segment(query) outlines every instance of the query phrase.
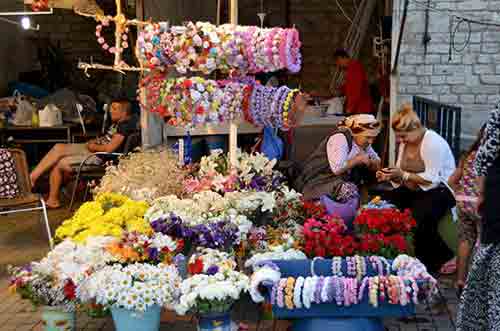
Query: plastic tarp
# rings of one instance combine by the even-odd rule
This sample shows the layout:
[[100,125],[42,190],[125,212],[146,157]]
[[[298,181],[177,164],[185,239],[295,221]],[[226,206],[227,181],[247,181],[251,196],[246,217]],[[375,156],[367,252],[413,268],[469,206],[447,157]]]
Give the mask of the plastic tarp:
[[53,104],[63,112],[63,121],[66,122],[76,123],[80,123],[77,109],[75,104],[81,104],[83,107],[83,113],[91,113],[96,112],[96,103],[90,96],[79,94],[71,90],[67,89],[61,89],[50,95],[40,100],[38,106],[42,109],[49,104]]

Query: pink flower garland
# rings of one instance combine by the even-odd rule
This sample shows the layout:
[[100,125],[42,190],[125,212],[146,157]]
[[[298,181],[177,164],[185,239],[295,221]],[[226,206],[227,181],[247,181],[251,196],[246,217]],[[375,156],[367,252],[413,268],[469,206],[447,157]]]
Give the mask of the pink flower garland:
[[124,49],[127,49],[129,46],[127,33],[129,32],[129,28],[126,28],[124,32],[121,36],[121,47],[116,48],[115,46],[110,47],[110,45],[106,42],[105,38],[101,34],[104,27],[108,27],[110,25],[111,17],[107,16],[102,22],[102,23],[97,25],[95,34],[97,38],[98,43],[101,45],[102,49],[112,54],[115,54],[116,52],[123,53]]

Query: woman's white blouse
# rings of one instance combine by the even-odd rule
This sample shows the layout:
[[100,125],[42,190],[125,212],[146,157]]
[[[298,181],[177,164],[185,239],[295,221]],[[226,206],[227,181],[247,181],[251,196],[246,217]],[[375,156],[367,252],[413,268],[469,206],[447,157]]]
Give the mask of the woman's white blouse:
[[[427,130],[423,139],[420,150],[421,158],[425,166],[425,171],[421,173],[417,173],[418,176],[431,183],[430,185],[419,185],[422,190],[426,191],[437,187],[442,183],[447,186],[448,180],[455,170],[456,166],[455,159],[447,141],[433,130]],[[396,167],[400,168],[406,144],[400,144],[399,149]]]

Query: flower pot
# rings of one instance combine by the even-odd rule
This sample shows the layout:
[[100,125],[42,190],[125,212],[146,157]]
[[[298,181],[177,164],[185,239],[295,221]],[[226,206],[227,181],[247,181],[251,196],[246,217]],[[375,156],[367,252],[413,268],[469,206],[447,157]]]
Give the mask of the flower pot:
[[158,306],[152,306],[144,312],[133,311],[125,309],[119,308],[111,308],[112,317],[117,331],[134,331],[138,330],[145,331],[158,331],[160,327],[160,323],[161,311],[162,307]]
[[224,313],[202,314],[198,315],[198,331],[231,331],[231,312],[229,311]]
[[43,306],[41,316],[42,320],[43,330],[48,331],[75,331],[75,322],[76,318],[75,312],[65,312],[61,307]]

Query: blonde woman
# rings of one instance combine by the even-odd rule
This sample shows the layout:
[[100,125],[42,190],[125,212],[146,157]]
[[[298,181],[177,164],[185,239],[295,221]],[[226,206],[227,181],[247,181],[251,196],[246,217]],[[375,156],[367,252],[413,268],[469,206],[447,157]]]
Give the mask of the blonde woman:
[[393,117],[392,125],[399,147],[398,157],[395,168],[383,169],[377,173],[378,181],[390,181],[396,189],[387,193],[386,198],[402,209],[410,208],[417,223],[415,242],[416,255],[428,268],[432,272],[438,271],[441,265],[452,258],[453,254],[441,238],[438,232],[438,221],[455,206],[455,201],[452,191],[447,184],[448,180],[455,170],[455,159],[447,142],[437,133],[424,127],[417,115],[409,105],[404,105],[400,111]]
[[325,194],[336,201],[344,203],[351,200],[359,195],[357,186],[364,177],[371,171],[373,178],[375,173],[380,167],[380,159],[371,146],[376,138],[380,131],[380,122],[372,115],[361,114],[348,117],[338,125],[338,129],[331,135],[324,140],[320,144],[306,161],[302,173],[295,183],[295,187],[304,193],[304,199],[311,200],[318,199]]

